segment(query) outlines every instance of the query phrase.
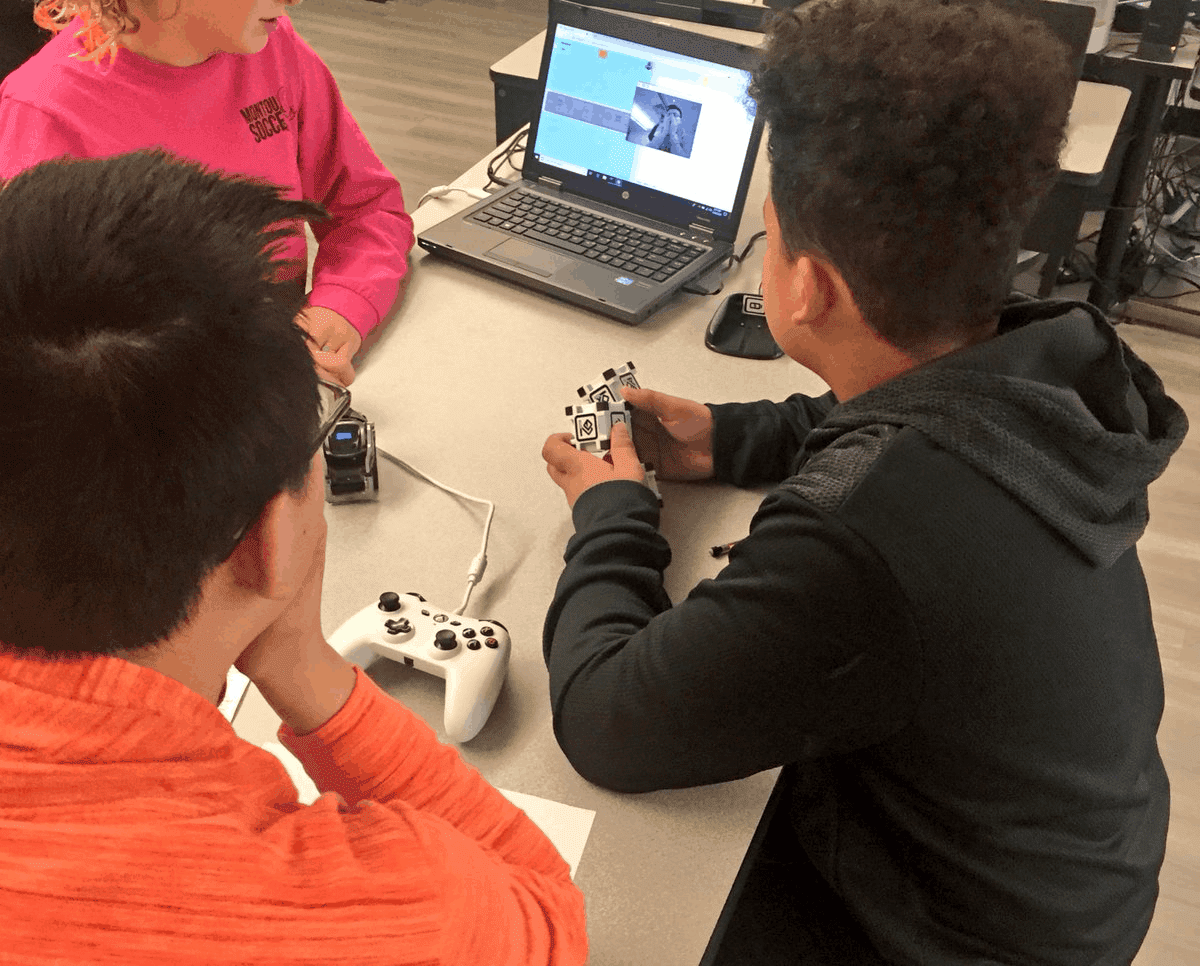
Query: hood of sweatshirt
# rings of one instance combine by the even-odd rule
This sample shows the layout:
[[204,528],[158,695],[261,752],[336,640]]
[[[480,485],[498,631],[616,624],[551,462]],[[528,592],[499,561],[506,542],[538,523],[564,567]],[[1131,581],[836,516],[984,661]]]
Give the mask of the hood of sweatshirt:
[[913,428],[990,478],[1058,532],[1094,564],[1108,566],[1139,540],[1149,520],[1147,488],[1164,470],[1188,431],[1187,414],[1165,392],[1160,378],[1119,337],[1115,329],[1095,307],[1083,302],[1057,300],[1020,303],[1003,310],[997,335],[990,340],[937,359],[837,405],[805,443],[808,456],[849,432],[879,424]]

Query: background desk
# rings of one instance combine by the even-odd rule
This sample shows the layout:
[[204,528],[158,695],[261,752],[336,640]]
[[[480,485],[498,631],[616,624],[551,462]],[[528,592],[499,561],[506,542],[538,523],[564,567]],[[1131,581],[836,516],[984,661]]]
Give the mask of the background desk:
[[[1149,61],[1112,50],[1087,56],[1084,75],[1096,80],[1129,88],[1134,96],[1129,125],[1129,141],[1113,171],[1111,191],[1102,192],[1098,205],[1106,209],[1097,245],[1095,278],[1087,299],[1106,312],[1120,297],[1119,285],[1132,228],[1136,219],[1155,142],[1162,130],[1169,97],[1176,82],[1186,83],[1195,71],[1198,49],[1193,37],[1185,34],[1185,39],[1171,63]],[[1114,33],[1109,45],[1130,45],[1138,39]]]
[[[641,964],[697,966],[775,783],[776,771],[698,789],[625,796],[596,788],[575,774],[553,739],[541,628],[562,564],[562,551],[573,530],[565,500],[546,474],[539,450],[548,434],[566,430],[562,408],[575,399],[577,387],[611,365],[633,360],[643,385],[711,402],[825,392],[824,383],[789,360],[749,361],[718,355],[703,347],[703,332],[722,299],[683,295],[635,329],[424,254],[417,249],[409,292],[352,384],[353,405],[375,421],[378,445],[451,486],[497,502],[488,568],[467,612],[505,623],[514,642],[509,674],[495,710],[480,736],[461,748],[464,757],[495,785],[597,811],[575,880],[586,895],[594,966]],[[385,590],[420,592],[438,605],[454,609],[462,598],[467,566],[477,551],[483,512],[382,462],[379,502],[326,507],[330,531],[323,620],[327,634]],[[713,484],[664,484],[663,530],[676,556],[666,578],[673,599],[721,568],[707,547],[743,537],[762,495]],[[444,689],[441,680],[379,661],[371,672],[383,687],[441,731]],[[234,723],[241,736],[258,744],[272,739],[278,720],[253,688]],[[761,228],[766,164],[760,162],[746,209],[739,246]],[[460,193],[422,206],[414,215],[418,232],[471,200]],[[757,290],[758,250],[726,284],[726,291]],[[479,186],[485,179],[482,163],[460,181]]]
[[[1073,182],[1095,184],[1100,180],[1117,131],[1131,97],[1129,88],[1081,80],[1078,86],[1068,125],[1067,140],[1060,159],[1063,171]],[[491,66],[489,73],[494,85],[497,145],[530,120],[537,105],[537,78],[545,37],[544,30]],[[727,28],[706,28],[710,32],[717,33],[742,43],[756,43],[759,35]],[[706,29],[693,23],[692,29]]]

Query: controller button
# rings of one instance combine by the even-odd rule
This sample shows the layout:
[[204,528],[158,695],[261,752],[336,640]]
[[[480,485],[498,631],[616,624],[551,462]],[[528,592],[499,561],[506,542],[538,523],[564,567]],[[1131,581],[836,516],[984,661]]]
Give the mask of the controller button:
[[495,649],[499,647],[499,643],[497,639],[493,637],[488,637],[485,642],[486,646],[489,648]]
[[379,596],[379,609],[388,612],[394,612],[401,609],[399,595],[393,592],[385,592]]
[[451,626],[457,627],[461,626],[461,622],[459,621],[453,620],[451,621],[450,622]]
[[477,639],[473,639],[468,641],[467,648],[471,650],[477,650],[481,649],[481,642]]
[[389,633],[395,635],[409,633],[413,629],[411,624],[407,619],[389,620],[385,622],[385,627]]
[[462,636],[466,638],[474,638],[476,635],[476,631],[472,628],[467,627],[462,632]]
[[480,628],[481,633],[487,636],[491,636],[495,634],[495,630],[489,626],[484,626]]
[[456,648],[458,643],[455,633],[449,630],[442,630],[435,633],[434,646],[440,650],[450,651]]
[[433,617],[434,623],[444,623],[448,621],[449,617],[445,614],[438,614]]
[[422,615],[427,617],[431,615],[430,611],[426,609],[422,609],[421,612]]

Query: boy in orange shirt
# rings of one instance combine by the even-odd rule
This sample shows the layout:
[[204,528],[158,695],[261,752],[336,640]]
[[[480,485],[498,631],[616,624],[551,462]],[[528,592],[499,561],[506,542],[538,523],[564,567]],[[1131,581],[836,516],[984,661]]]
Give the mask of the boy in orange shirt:
[[[319,381],[296,318],[305,298],[275,255],[300,220],[325,217],[319,205],[281,199],[281,189],[209,172],[155,150],[101,160],[53,161],[26,170],[0,189],[0,380],[5,385],[0,478],[0,899],[4,963],[241,964],[579,964],[587,958],[583,900],[562,858],[539,829],[412,714],[336,653],[322,637],[319,611],[326,536],[319,450],[324,434],[350,401],[346,389]],[[238,738],[216,707],[231,664],[248,674],[283,721],[280,737],[325,794],[305,808],[276,758]]]

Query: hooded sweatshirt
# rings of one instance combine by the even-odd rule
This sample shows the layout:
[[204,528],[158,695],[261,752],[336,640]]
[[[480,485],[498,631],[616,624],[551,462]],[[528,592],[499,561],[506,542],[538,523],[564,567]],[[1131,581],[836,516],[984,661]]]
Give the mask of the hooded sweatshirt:
[[713,405],[715,476],[734,485],[775,484],[718,578],[703,581],[674,607],[663,591],[662,574],[670,559],[653,494],[638,483],[614,480],[583,492],[572,511],[576,530],[544,629],[555,734],[566,755],[584,778],[615,790],[642,791],[722,782],[784,765],[792,787],[788,808],[801,846],[885,959],[901,964],[1128,964],[1149,928],[1165,844],[1170,792],[1155,737],[1163,706],[1162,678],[1147,589],[1134,545],[1148,523],[1147,485],[1161,474],[1188,429],[1185,414],[1101,315],[1085,303],[1036,302],[1006,308],[996,337],[918,368],[846,401],[797,395],[783,402]]

